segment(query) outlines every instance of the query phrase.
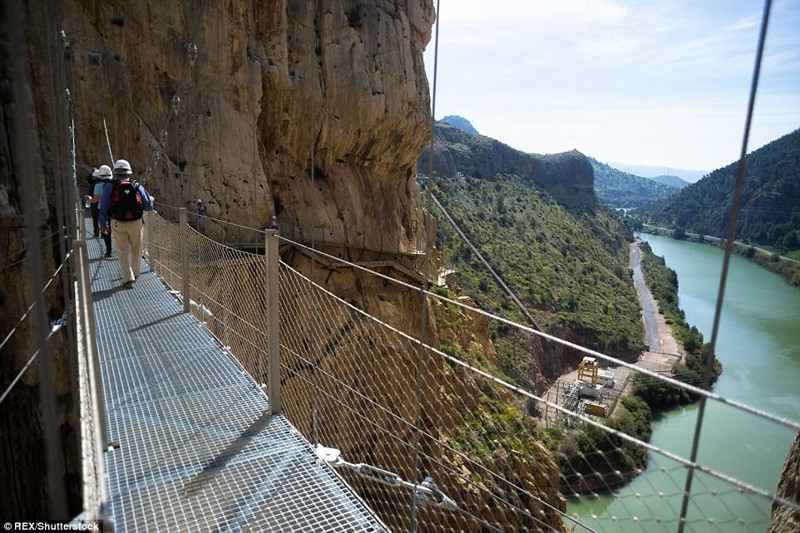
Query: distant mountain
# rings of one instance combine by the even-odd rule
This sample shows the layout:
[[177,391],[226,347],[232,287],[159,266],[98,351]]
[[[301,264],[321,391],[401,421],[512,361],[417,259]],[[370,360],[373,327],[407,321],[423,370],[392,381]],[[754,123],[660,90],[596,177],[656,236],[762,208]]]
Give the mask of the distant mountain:
[[450,115],[441,119],[440,123],[441,122],[448,124],[468,133],[479,135],[479,133],[473,126],[469,120],[463,117],[456,115]]
[[648,178],[659,183],[680,189],[682,189],[691,184],[687,181],[677,176],[673,175],[661,175],[650,178]]
[[653,178],[661,176],[676,176],[690,183],[696,182],[708,173],[703,170],[683,169],[661,166],[634,165],[625,163],[609,162],[610,166],[641,177]]
[[[737,239],[774,247],[784,251],[800,249],[800,128],[747,155],[739,218],[737,224]],[[638,216],[643,222],[722,238],[726,236],[738,163],[733,163],[711,173],[700,181],[687,187],[669,199],[643,208],[638,211]]]
[[[593,170],[586,156],[574,150],[560,154],[536,155],[522,152],[489,137],[470,133],[440,121],[435,124],[435,143],[434,172],[441,177],[450,177],[462,174],[485,180],[493,180],[498,174],[512,174],[531,180],[541,189],[565,207],[594,209],[598,204],[593,185]],[[429,171],[430,160],[429,155],[430,148],[426,146],[418,162],[418,171],[423,174]]]
[[634,175],[605,164],[590,157],[589,159],[594,171],[594,187],[599,200],[610,207],[617,208],[638,208],[670,197],[678,192],[679,188],[661,183],[656,180]]

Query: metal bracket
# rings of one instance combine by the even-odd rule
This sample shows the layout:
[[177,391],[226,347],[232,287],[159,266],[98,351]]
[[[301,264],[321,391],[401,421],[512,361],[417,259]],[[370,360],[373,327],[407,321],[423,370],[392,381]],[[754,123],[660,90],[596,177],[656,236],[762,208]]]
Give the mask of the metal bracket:
[[344,467],[353,470],[365,478],[384,485],[395,487],[404,487],[412,490],[420,502],[429,504],[444,509],[457,510],[457,503],[436,487],[431,476],[427,476],[423,482],[418,484],[405,481],[397,474],[374,466],[361,463],[350,463],[342,459],[340,449],[330,448],[317,444],[315,450],[318,458],[335,468]]

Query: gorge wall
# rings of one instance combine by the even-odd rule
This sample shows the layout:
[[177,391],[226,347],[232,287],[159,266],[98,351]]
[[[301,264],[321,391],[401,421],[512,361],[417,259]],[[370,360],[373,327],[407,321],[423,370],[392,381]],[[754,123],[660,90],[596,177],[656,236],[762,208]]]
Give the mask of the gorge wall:
[[[61,319],[69,320],[64,302],[64,269],[58,270],[64,215],[72,197],[69,185],[70,165],[66,117],[55,110],[65,102],[63,91],[54,95],[54,87],[63,87],[59,55],[58,22],[41,1],[1,2],[0,10],[0,136],[0,328],[0,390],[4,396],[0,410],[0,477],[3,481],[0,514],[8,520],[70,519],[81,510],[79,427],[76,416],[77,392],[72,387],[68,327],[52,328]],[[62,484],[61,490],[50,491],[52,479]]]
[[[402,250],[418,240],[422,217],[414,182],[414,163],[429,133],[429,97],[422,53],[430,38],[434,14],[430,0],[336,2],[179,2],[164,4],[74,0],[63,3],[66,31],[70,41],[69,82],[74,89],[79,164],[85,169],[110,160],[102,125],[105,117],[113,156],[129,158],[138,174],[152,169],[143,180],[162,205],[194,209],[194,200],[202,198],[210,216],[250,227],[265,227],[273,214],[299,238],[371,244],[397,242]],[[211,224],[209,230],[213,237],[236,241],[231,231]],[[181,100],[176,114],[172,104],[175,95]],[[196,59],[187,52],[191,44],[197,48]]]

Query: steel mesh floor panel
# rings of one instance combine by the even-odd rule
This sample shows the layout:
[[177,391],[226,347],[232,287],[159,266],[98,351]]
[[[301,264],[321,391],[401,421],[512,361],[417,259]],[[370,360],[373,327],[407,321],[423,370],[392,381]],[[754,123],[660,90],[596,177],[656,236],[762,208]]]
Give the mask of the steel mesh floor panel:
[[108,440],[118,446],[104,454],[111,517],[116,531],[384,531],[381,524],[328,466],[318,461],[313,449],[283,417],[268,415],[268,399],[234,359],[191,315],[182,313],[181,305],[143,261],[141,275],[132,290],[122,290],[117,260],[99,257],[106,251],[102,240],[88,238],[99,356],[106,404]]

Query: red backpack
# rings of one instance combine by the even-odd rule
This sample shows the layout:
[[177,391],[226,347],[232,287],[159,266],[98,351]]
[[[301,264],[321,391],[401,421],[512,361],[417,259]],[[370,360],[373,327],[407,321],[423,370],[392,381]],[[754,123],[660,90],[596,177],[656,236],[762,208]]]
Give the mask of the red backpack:
[[142,218],[144,209],[139,187],[137,182],[129,179],[125,179],[117,182],[114,187],[111,197],[110,206],[110,214],[112,219],[124,221],[138,220]]

